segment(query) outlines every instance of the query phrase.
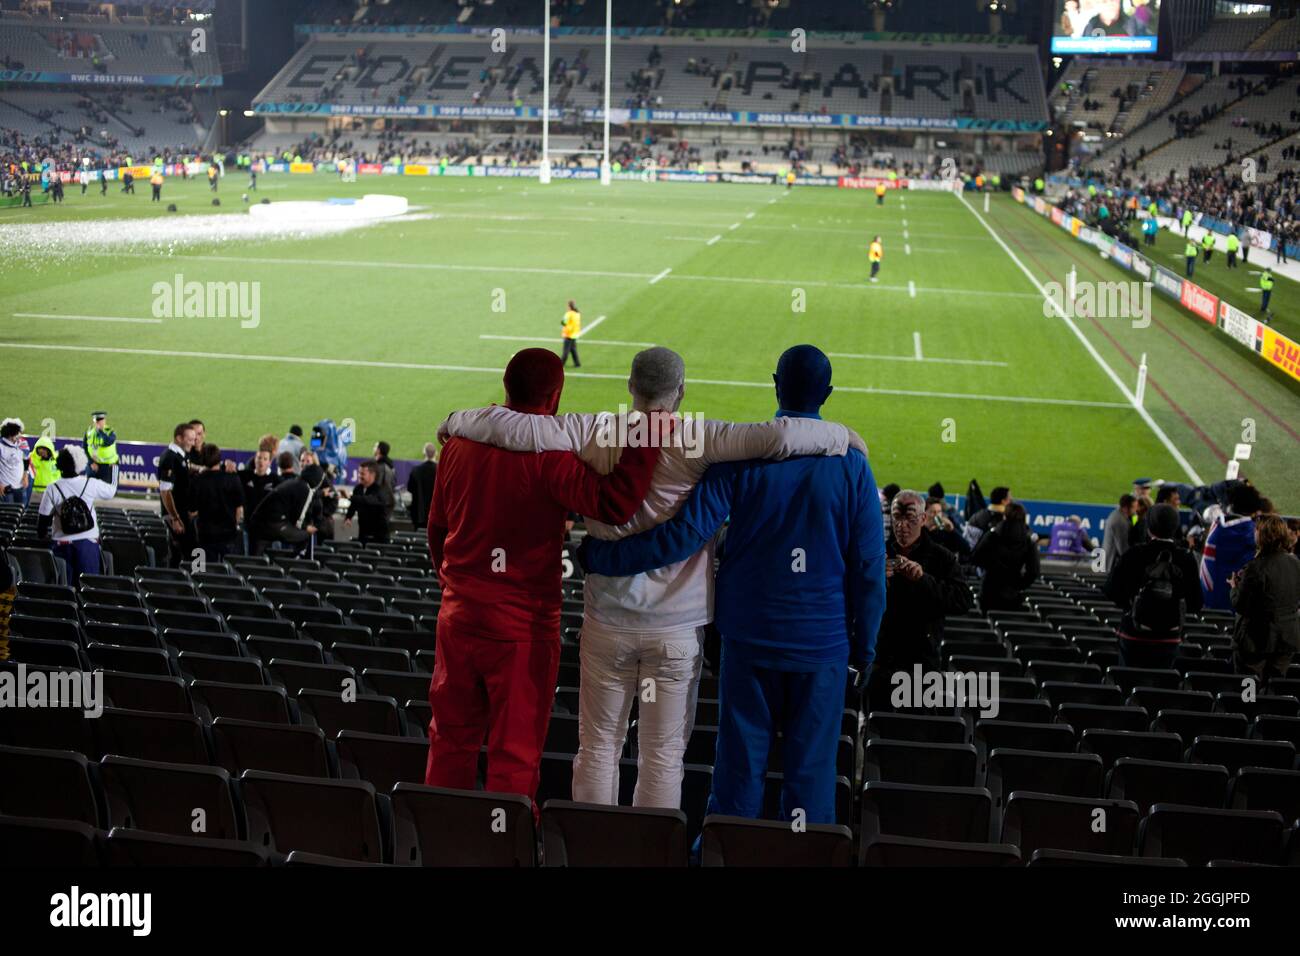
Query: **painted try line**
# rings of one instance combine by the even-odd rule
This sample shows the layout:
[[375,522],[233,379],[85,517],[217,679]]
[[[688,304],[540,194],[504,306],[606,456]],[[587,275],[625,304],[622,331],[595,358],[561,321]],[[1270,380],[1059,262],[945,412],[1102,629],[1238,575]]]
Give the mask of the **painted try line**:
[[117,323],[144,324],[162,324],[164,320],[159,318],[150,318],[84,315],[15,312],[11,314],[16,318],[26,318]]
[[[912,294],[909,286],[869,285],[865,283],[841,283],[811,280],[704,275],[676,273],[670,268],[657,274],[596,270],[582,270],[518,266],[487,266],[464,264],[418,263],[380,261],[227,256],[188,254],[174,254],[162,260],[153,254],[87,250],[83,255],[104,256],[118,259],[129,258],[146,259],[152,262],[179,260],[206,262],[234,262],[273,265],[288,265],[312,267],[342,267],[378,269],[452,271],[506,274],[526,274],[629,279],[656,283],[667,278],[672,280],[771,285],[783,286],[789,288],[804,287],[906,292]],[[1041,296],[1035,293],[938,287],[917,287],[914,291],[948,296],[960,295],[1020,298],[1040,300]]]
[[[346,367],[487,374],[500,378],[502,367],[489,367],[334,358],[230,353],[116,347],[0,342],[0,349],[101,354],[132,355],[165,358],[187,358],[334,367]],[[1133,405],[1127,403],[1035,397],[991,395],[949,392],[889,389],[869,386],[857,387],[836,384],[836,391],[847,393],[1010,403],[1131,410]],[[758,382],[687,378],[687,384],[771,390],[772,381]],[[584,372],[567,372],[566,378],[621,381],[626,383],[627,373],[611,374]]]
[[1126,401],[1138,414],[1165,448],[1184,471],[1192,484],[1203,486],[1204,482],[1188,460],[1154,419],[1146,408],[1138,404],[1135,396],[1101,355],[1072,319],[1048,293],[1044,287],[1000,236],[975,208],[968,203],[963,196],[958,195],[959,201],[980,223],[1038,291],[1042,300],[1051,304],[1053,310],[1082,344],[1088,353],[1117,387]]

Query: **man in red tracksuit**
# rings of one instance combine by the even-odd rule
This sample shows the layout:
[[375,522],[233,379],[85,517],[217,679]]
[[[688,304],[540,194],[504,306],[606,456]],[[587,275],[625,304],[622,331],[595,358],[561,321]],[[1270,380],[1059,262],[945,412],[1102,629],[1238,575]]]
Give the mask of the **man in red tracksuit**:
[[[488,738],[487,790],[534,796],[556,683],[560,651],[561,553],[567,512],[574,511],[615,526],[630,520],[647,493],[660,449],[627,447],[614,471],[603,477],[570,452],[516,453],[455,437],[445,445],[435,482],[427,530],[431,557],[443,589],[438,619],[434,674],[428,691],[431,709],[426,785],[473,790],[480,746]],[[506,405],[515,411],[552,416],[557,410],[565,376],[559,356],[546,349],[526,349],[514,355],[505,372]]]

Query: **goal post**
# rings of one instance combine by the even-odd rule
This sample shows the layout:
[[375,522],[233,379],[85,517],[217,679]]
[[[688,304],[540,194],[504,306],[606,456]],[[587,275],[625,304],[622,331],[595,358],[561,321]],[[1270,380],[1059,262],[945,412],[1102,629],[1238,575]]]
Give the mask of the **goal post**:
[[[603,134],[602,148],[598,150],[556,150],[569,155],[596,155],[600,157],[600,181],[602,185],[611,185],[610,138],[610,115],[612,39],[612,0],[605,0],[606,17],[604,79],[602,96]],[[552,181],[551,151],[549,137],[551,100],[550,93],[550,78],[553,66],[550,50],[551,22],[551,0],[544,0],[543,69],[543,100],[541,112],[542,132],[542,153],[539,170],[539,183],[545,185]]]

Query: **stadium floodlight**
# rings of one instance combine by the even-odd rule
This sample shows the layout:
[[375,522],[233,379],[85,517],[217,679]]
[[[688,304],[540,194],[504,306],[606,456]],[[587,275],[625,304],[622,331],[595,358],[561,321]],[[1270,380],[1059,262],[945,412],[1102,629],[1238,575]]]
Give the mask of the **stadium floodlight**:
[[[603,142],[601,150],[556,150],[571,155],[600,155],[600,181],[602,185],[609,185],[611,181],[610,152],[610,111],[612,43],[612,0],[606,0],[605,62],[603,98]],[[543,104],[541,112],[542,126],[542,155],[539,170],[539,184],[545,185],[551,183],[551,150],[549,145],[550,79],[552,66],[550,52],[551,0],[545,0],[545,11],[543,45]]]

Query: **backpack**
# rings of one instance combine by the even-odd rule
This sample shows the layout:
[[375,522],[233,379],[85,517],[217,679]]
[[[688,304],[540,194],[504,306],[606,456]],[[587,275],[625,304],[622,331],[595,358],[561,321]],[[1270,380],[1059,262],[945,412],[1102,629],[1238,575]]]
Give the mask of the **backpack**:
[[1152,564],[1145,569],[1143,582],[1132,602],[1130,613],[1136,636],[1155,635],[1163,637],[1181,637],[1186,601],[1181,595],[1182,572],[1173,562],[1173,551],[1163,550]]
[[[89,504],[80,495],[70,498],[65,497],[60,489],[60,496],[63,500],[59,505],[59,517],[62,535],[69,536],[80,534],[91,531],[95,525],[95,520]],[[86,491],[90,479],[88,475],[81,494]]]

